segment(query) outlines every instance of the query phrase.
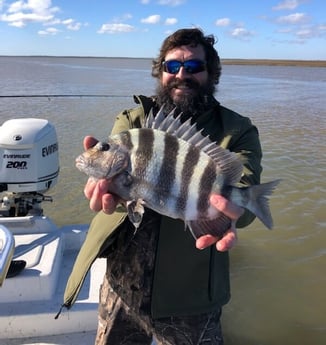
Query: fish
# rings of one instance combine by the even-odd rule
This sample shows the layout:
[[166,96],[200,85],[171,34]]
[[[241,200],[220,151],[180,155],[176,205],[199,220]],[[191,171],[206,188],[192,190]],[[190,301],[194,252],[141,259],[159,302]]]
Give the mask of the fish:
[[231,219],[215,208],[209,201],[212,193],[220,194],[236,204],[253,212],[269,230],[274,226],[270,210],[268,197],[272,194],[280,180],[240,188],[236,186],[242,176],[244,168],[243,161],[239,155],[220,146],[202,133],[190,119],[182,122],[182,113],[175,115],[175,109],[166,115],[163,105],[155,116],[151,112],[141,128],[133,128],[110,136],[107,141],[101,141],[87,150],[76,158],[76,167],[93,179],[106,179],[110,181],[108,191],[118,196],[124,203],[129,219],[136,229],[140,226],[146,207],[168,217],[183,220],[195,239],[207,233],[217,237],[222,237],[231,225]]

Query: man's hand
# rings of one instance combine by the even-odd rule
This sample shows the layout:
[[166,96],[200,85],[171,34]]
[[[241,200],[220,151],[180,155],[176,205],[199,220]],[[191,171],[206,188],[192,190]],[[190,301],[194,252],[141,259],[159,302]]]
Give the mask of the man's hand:
[[197,239],[196,244],[197,249],[203,249],[215,243],[216,243],[216,249],[221,252],[226,251],[232,248],[236,244],[237,240],[237,233],[235,225],[239,217],[243,214],[244,210],[240,207],[229,201],[221,195],[213,194],[210,199],[211,204],[227,216],[232,220],[231,228],[227,231],[221,239],[218,238],[211,235],[205,235]]
[[[117,197],[107,192],[108,191],[109,181],[104,179],[99,180],[95,180],[91,178],[89,178],[86,184],[84,189],[84,193],[86,197],[90,202],[90,209],[96,212],[102,210],[106,213],[110,214],[113,213],[116,208],[118,201]],[[89,148],[94,146],[98,141],[98,140],[90,136],[85,136],[83,143],[85,150],[89,149]]]

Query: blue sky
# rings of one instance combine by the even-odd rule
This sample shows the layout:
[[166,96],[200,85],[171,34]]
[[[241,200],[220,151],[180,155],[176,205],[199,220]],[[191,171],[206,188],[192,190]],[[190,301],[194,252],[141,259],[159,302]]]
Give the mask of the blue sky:
[[200,27],[205,33],[214,35],[218,40],[216,46],[222,58],[253,58],[315,60],[326,60],[326,0],[320,0],[144,0],[20,0],[16,1],[0,0],[0,55],[57,55],[80,56],[137,57],[155,57],[163,39],[170,33],[182,27]]

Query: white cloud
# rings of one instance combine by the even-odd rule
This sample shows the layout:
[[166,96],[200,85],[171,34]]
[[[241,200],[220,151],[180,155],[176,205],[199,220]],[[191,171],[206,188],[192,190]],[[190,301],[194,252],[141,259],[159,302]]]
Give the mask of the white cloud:
[[132,26],[127,24],[119,23],[106,23],[108,24],[103,24],[101,28],[97,31],[98,33],[102,34],[106,33],[111,34],[136,31],[134,30],[136,29]]
[[297,36],[302,39],[310,38],[315,36],[315,32],[314,34],[313,30],[306,28],[308,29],[303,29],[299,30],[295,33],[296,35]]
[[230,33],[231,37],[238,39],[244,40],[248,40],[250,37],[254,36],[254,32],[248,30],[242,27],[236,27],[238,28],[234,28]]
[[216,26],[223,27],[230,25],[231,21],[229,18],[219,18],[221,19],[217,19],[215,23]]
[[51,35],[55,35],[61,31],[56,28],[51,27],[49,28],[45,29],[47,30],[42,30],[38,31],[38,34],[42,36]]
[[166,18],[165,23],[163,24],[168,25],[173,25],[177,23],[179,21],[175,18]]
[[277,17],[277,22],[283,24],[300,24],[305,23],[309,21],[309,17],[306,14],[302,13],[294,13],[286,16],[282,16],[278,18]]
[[215,26],[220,27],[226,27],[225,32],[228,36],[230,36],[235,39],[244,40],[249,40],[249,38],[255,35],[255,32],[249,30],[245,28],[243,23],[232,23],[231,19],[227,17],[223,17],[225,18],[220,18],[215,21]]
[[158,3],[158,4],[162,5],[173,6],[177,6],[181,5],[187,1],[185,0],[159,0]]
[[312,25],[310,26],[304,26],[299,29],[295,32],[295,35],[299,38],[304,40],[305,39],[313,38],[324,37],[326,33],[326,27],[322,25]]
[[8,9],[8,13],[12,13],[23,12],[23,11],[36,13],[41,14],[45,16],[49,15],[50,13],[52,14],[60,10],[59,9],[58,7],[51,7],[52,3],[51,4],[51,0],[28,0],[26,1],[20,0],[15,2],[14,2],[10,5]]
[[161,19],[160,15],[152,15],[145,18],[141,19],[141,23],[150,24],[156,24],[160,22],[160,17]]
[[51,0],[28,0],[26,1],[20,0],[10,4],[7,10],[4,14],[0,16],[0,21],[7,22],[9,26],[24,27],[29,23],[34,22],[45,23],[54,19],[54,13],[59,11],[59,7],[51,7]]
[[83,24],[71,18],[63,20],[56,17],[55,14],[61,10],[58,7],[52,6],[52,0],[19,0],[11,3],[7,8],[6,12],[0,15],[0,21],[7,22],[9,26],[13,26],[18,28],[22,28],[31,23],[38,23],[49,28],[37,31],[39,35],[55,35],[62,31],[53,26],[63,25],[67,30],[74,31],[78,31],[83,26],[87,26],[87,24]]
[[69,19],[63,20],[61,22],[62,24],[67,25],[71,25],[74,21],[74,19],[70,18]]
[[298,7],[301,3],[305,2],[304,1],[294,0],[285,0],[280,3],[272,8],[272,9],[276,11],[279,10],[293,10]]
[[318,30],[320,30],[320,32],[326,33],[326,24],[321,24],[319,25],[318,26]]
[[5,22],[8,22],[8,25],[13,26],[20,27],[24,27],[27,23],[32,22],[45,22],[50,20],[54,17],[51,15],[46,15],[48,16],[37,14],[39,13],[30,13],[16,12],[18,13],[6,14],[5,14],[1,16],[1,20]]
[[62,23],[62,24],[66,26],[68,30],[77,31],[81,28],[82,24],[80,22],[76,22],[75,20],[70,18],[70,19],[63,20]]
[[288,35],[295,37],[296,38],[291,40],[292,43],[298,43],[303,44],[306,40],[314,38],[320,38],[325,37],[326,33],[326,28],[321,25],[299,25],[298,27],[294,26],[279,29],[279,30],[276,31],[281,34]]

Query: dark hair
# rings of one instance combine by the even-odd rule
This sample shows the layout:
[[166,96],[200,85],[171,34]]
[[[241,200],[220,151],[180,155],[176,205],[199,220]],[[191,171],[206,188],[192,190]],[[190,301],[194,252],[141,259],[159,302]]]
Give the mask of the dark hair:
[[156,78],[160,78],[162,74],[162,64],[164,60],[167,53],[173,49],[185,45],[191,45],[195,46],[202,45],[204,49],[206,57],[207,68],[208,74],[210,79],[213,84],[218,84],[221,73],[221,66],[220,59],[218,53],[213,46],[215,43],[215,39],[213,35],[205,36],[201,30],[197,28],[192,28],[188,29],[182,29],[178,30],[169,36],[163,41],[158,58],[153,60],[152,71],[152,76]]

